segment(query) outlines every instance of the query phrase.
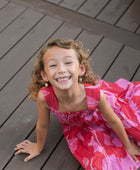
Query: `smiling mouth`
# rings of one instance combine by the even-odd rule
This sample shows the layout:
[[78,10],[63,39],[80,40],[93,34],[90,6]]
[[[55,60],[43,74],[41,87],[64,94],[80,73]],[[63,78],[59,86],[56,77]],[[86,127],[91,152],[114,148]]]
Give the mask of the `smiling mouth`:
[[56,81],[58,82],[63,82],[68,80],[71,79],[71,76],[67,77],[57,78]]

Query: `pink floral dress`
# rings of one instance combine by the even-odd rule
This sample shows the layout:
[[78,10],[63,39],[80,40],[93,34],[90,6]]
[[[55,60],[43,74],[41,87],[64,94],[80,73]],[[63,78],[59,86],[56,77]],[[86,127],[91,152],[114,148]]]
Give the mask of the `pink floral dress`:
[[[43,94],[50,109],[55,115],[61,123],[63,127],[63,132],[66,139],[69,147],[72,153],[86,170],[135,170],[140,167],[140,162],[136,163],[127,152],[124,147],[121,141],[113,131],[108,124],[98,109],[98,107],[100,100],[100,88],[104,93],[109,103],[115,112],[121,120],[126,130],[130,140],[140,145],[140,82],[130,82],[124,79],[120,79],[114,83],[110,83],[102,80],[101,81],[100,85],[93,86],[85,83],[85,88],[87,100],[88,110],[76,112],[71,112],[65,113],[59,112],[58,102],[53,90],[52,86],[46,87],[41,89]],[[140,160],[140,156],[136,158]]]

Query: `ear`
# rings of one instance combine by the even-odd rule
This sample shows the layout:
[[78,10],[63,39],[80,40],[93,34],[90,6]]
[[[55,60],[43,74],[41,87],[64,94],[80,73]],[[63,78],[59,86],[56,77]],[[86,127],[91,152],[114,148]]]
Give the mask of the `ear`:
[[83,76],[85,73],[85,64],[81,64],[80,67],[80,71],[79,76]]
[[41,75],[43,80],[48,82],[48,79],[46,73],[43,71],[41,71]]

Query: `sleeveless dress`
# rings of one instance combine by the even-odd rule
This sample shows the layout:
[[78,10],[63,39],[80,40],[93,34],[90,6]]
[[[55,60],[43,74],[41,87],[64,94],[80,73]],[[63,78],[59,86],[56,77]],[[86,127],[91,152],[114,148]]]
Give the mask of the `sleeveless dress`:
[[[118,116],[122,122],[131,141],[137,143],[137,145],[140,145],[140,82],[130,82],[124,79],[120,79],[113,83],[101,80],[100,84],[95,86],[84,83],[87,101],[88,109],[83,111],[75,112],[71,112],[65,113],[59,112],[59,108],[57,99],[53,90],[52,86],[46,87],[41,89],[42,92],[50,109],[61,123],[63,127],[63,132],[66,139],[69,147],[71,151],[76,158],[86,170],[135,170],[140,167],[140,162],[136,163],[129,154],[128,154],[121,141],[108,124],[98,109],[98,107],[100,100],[100,89],[104,92],[109,103],[114,111]],[[140,161],[140,156],[137,157]]]

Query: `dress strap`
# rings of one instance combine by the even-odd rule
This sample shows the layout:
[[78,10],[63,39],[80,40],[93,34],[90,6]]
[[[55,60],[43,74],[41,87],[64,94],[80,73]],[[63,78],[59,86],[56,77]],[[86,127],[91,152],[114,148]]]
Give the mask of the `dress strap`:
[[56,97],[54,93],[53,89],[51,85],[47,86],[49,87],[45,87],[41,89],[42,92],[47,103],[49,107],[50,108],[54,108],[52,109],[58,110],[57,98]]
[[86,84],[85,83],[85,88],[87,99],[88,110],[89,109],[96,109],[98,106],[100,102],[100,87],[95,85],[94,87],[94,85]]
[[[96,109],[98,106],[100,102],[100,87],[98,86],[94,86],[89,84],[85,84],[85,89],[87,101],[88,109]],[[58,110],[58,102],[52,87],[50,84],[50,86],[42,88],[41,90],[49,107],[50,108],[54,108],[52,109]]]

